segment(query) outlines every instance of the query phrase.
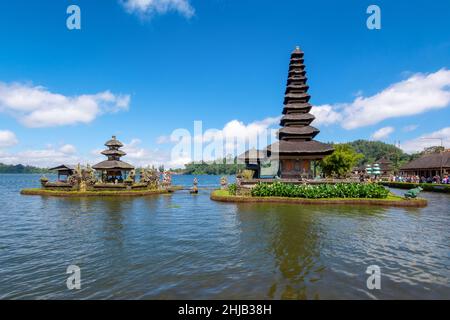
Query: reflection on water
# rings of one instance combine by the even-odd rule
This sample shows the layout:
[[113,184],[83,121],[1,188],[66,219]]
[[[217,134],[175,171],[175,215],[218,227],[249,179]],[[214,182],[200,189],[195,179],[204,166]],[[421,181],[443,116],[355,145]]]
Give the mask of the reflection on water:
[[[449,274],[450,266],[449,234],[450,218],[449,209],[450,195],[423,192],[430,205],[425,208],[392,208],[357,206],[319,206],[252,204],[229,204],[209,201],[209,190],[202,190],[194,196],[185,191],[140,198],[54,198],[21,196],[17,193],[21,188],[38,186],[38,175],[0,175],[0,226],[0,298],[92,299],[121,298],[127,299],[206,298],[278,299],[379,298],[450,298]],[[69,264],[79,265],[82,271],[82,290],[70,291],[65,288],[66,269]],[[382,274],[382,289],[378,291],[367,290],[365,268],[375,264],[380,266]],[[200,177],[200,187],[212,187],[219,185],[219,177]],[[192,177],[174,176],[174,183],[188,186],[192,185]]]

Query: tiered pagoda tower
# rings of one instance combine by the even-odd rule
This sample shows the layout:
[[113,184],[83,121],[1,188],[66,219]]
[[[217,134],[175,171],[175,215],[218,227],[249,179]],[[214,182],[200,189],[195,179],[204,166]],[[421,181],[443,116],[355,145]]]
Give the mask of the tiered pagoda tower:
[[93,166],[93,168],[101,173],[102,177],[102,181],[107,182],[114,182],[116,181],[121,182],[127,178],[129,171],[134,170],[133,166],[125,162],[121,161],[121,157],[125,156],[127,154],[120,149],[124,145],[112,135],[112,139],[107,141],[104,145],[108,148],[100,153],[108,157],[108,159]]
[[283,116],[281,119],[280,124],[283,128],[279,130],[278,135],[279,139],[287,141],[298,140],[302,141],[311,140],[319,133],[319,130],[309,125],[315,118],[310,112],[312,106],[309,104],[310,96],[307,92],[309,87],[306,83],[307,79],[306,74],[303,55],[305,54],[297,47],[291,55],[287,84],[284,101]]
[[310,86],[306,85],[307,80],[304,62],[304,53],[297,46],[291,55],[289,67],[288,77],[284,100],[284,106],[280,123],[282,127],[278,132],[279,142],[273,144],[267,148],[268,154],[279,159],[280,168],[279,175],[283,178],[297,179],[315,176],[315,162],[330,154],[334,151],[332,146],[313,140],[320,130],[310,125],[315,118],[310,112],[312,106],[309,102],[311,96],[307,93]]

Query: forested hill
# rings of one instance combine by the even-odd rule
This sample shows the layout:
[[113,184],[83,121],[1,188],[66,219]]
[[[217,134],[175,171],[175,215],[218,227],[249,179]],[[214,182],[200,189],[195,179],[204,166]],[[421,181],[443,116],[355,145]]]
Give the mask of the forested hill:
[[0,173],[46,173],[50,171],[47,169],[39,168],[31,166],[25,166],[21,164],[15,165],[8,165],[1,163],[0,164]]
[[356,152],[362,154],[364,157],[359,161],[359,165],[368,163],[372,163],[384,157],[392,161],[396,165],[406,162],[410,161],[413,156],[403,152],[402,150],[394,145],[378,141],[356,140],[348,143]]
[[[386,158],[392,161],[394,168],[398,169],[403,164],[413,159],[418,157],[421,153],[410,155],[404,152],[399,148],[394,145],[378,141],[358,140],[346,143],[352,147],[356,152],[362,154],[363,156],[359,161],[358,165],[364,165],[368,163],[373,163],[382,158]],[[238,170],[243,168],[243,165],[224,165],[221,160],[220,160],[215,163],[192,163],[186,164],[184,170],[178,170],[178,172],[185,174],[216,174],[220,175],[225,174],[235,174]]]

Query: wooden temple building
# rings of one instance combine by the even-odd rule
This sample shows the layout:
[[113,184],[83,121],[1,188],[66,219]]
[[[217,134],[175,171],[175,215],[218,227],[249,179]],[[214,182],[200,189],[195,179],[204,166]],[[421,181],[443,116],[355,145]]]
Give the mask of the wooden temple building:
[[417,176],[427,178],[431,178],[437,176],[443,177],[450,174],[450,148],[441,152],[432,153],[424,154],[419,158],[412,161],[404,165],[400,169],[400,176]]
[[[304,61],[304,52],[298,47],[292,52],[290,60],[287,83],[284,100],[284,105],[280,122],[281,129],[278,132],[278,141],[268,146],[265,150],[253,152],[249,151],[239,156],[239,159],[245,161],[247,169],[255,170],[255,178],[274,178],[293,179],[312,178],[316,176],[316,162],[328,155],[332,154],[334,150],[332,146],[315,140],[314,139],[320,131],[311,125],[315,118],[310,112],[313,105],[309,104],[310,96],[308,93],[309,86],[306,84],[307,80]],[[270,162],[268,166],[272,169],[267,171],[267,164]]]
[[130,171],[135,169],[133,166],[125,162],[121,161],[121,157],[125,156],[127,154],[120,149],[124,145],[112,135],[112,139],[108,140],[104,145],[108,148],[100,153],[107,157],[107,160],[101,162],[96,164],[92,168],[98,172],[102,182],[109,183],[116,183],[114,182],[122,183],[127,177]]
[[57,175],[57,182],[67,182],[70,176],[74,173],[75,169],[75,166],[67,165],[66,165],[63,164],[56,167],[51,168],[48,170],[55,171],[56,171]]

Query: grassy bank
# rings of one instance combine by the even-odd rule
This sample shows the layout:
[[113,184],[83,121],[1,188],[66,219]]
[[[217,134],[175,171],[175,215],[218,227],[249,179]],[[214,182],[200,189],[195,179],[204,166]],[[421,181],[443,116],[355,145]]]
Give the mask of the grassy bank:
[[182,188],[178,186],[174,186],[167,190],[162,189],[154,190],[132,190],[110,191],[87,191],[83,192],[77,191],[66,191],[52,190],[38,189],[40,188],[32,189],[24,189],[19,192],[23,195],[36,195],[43,196],[66,197],[89,197],[126,196],[143,196],[169,193],[180,189]]
[[396,182],[379,182],[384,186],[402,189],[411,189],[415,188],[419,186],[425,191],[438,192],[446,193],[450,193],[450,185],[448,184],[442,184],[422,183],[418,183]]
[[423,199],[417,199],[407,200],[401,197],[390,194],[385,199],[365,198],[333,198],[311,199],[304,198],[282,197],[262,197],[244,196],[232,195],[226,190],[216,190],[211,193],[211,199],[216,201],[229,202],[265,203],[279,203],[306,204],[334,205],[338,204],[343,205],[372,205],[387,206],[410,207],[425,207],[427,204],[427,200]]

